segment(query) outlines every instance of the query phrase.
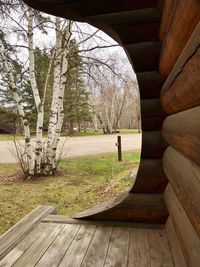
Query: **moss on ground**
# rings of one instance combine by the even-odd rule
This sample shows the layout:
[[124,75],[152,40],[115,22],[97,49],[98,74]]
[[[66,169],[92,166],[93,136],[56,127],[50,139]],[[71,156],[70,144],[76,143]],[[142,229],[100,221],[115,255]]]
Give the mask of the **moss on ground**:
[[37,180],[23,181],[20,178],[20,171],[18,166],[14,164],[0,164],[0,234],[4,232],[34,208],[39,205],[51,205],[57,207],[57,214],[71,215],[115,196],[129,187],[132,181],[129,177],[130,171],[136,172],[140,157],[139,152],[126,152],[123,154],[124,162],[118,162],[115,154],[109,154],[97,156],[91,156],[72,159],[66,159],[61,161],[58,173],[55,177],[45,177]]

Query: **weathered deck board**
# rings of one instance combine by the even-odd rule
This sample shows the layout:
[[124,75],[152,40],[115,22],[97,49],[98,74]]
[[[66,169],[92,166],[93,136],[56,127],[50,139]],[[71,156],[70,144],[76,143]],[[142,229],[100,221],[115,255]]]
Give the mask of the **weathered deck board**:
[[53,224],[49,224],[47,228],[45,230],[27,251],[11,266],[20,267],[24,266],[28,267],[32,267],[35,266],[35,265],[47,250],[59,233],[62,229],[63,229],[64,225],[58,224],[57,225]]
[[55,208],[50,206],[39,206],[32,211],[32,212],[27,215],[21,220],[16,224],[0,237],[0,259],[1,259],[7,254],[29,233],[46,215],[51,214],[56,212]]
[[165,231],[155,230],[148,230],[149,247],[150,251],[150,266],[157,267],[161,267],[159,266],[166,267],[173,267],[174,265],[171,255],[170,249],[166,235]]
[[60,267],[64,266],[77,267],[117,267],[155,267],[159,266],[168,267],[174,267],[170,249],[168,243],[167,237],[164,229],[152,229],[141,224],[141,228],[139,228],[139,224],[135,226],[130,224],[110,223],[104,225],[94,221],[87,222],[79,220],[67,219],[63,216],[52,216],[47,216],[46,221],[38,222],[38,225],[28,233],[17,244],[0,262],[0,267]]
[[127,266],[128,258],[129,235],[129,230],[128,228],[124,229],[119,227],[114,227],[113,230],[110,242],[104,267],[114,267],[116,266],[125,267]]
[[80,225],[73,225],[68,224],[66,225],[65,225],[61,232],[58,235],[47,251],[39,261],[36,265],[37,267],[52,266],[50,267],[58,266],[59,263],[65,254],[66,250],[68,249],[77,233],[80,227]]
[[10,266],[16,262],[25,252],[33,243],[42,233],[46,228],[47,228],[48,224],[41,223],[31,232],[23,239],[21,243],[14,248],[1,262],[0,265],[3,266]]
[[99,226],[96,230],[92,240],[89,246],[88,250],[86,254],[82,265],[80,266],[87,267],[93,266],[98,267],[102,267],[105,261],[109,244],[112,232],[112,227],[106,227]]
[[149,247],[148,241],[147,230],[143,229],[130,229],[129,251],[128,262],[128,267],[139,267],[150,266]]
[[94,234],[96,227],[93,225],[82,225],[74,239],[71,245],[67,251],[61,262],[59,266],[62,267],[82,266],[81,265],[81,264],[87,251],[89,245]]

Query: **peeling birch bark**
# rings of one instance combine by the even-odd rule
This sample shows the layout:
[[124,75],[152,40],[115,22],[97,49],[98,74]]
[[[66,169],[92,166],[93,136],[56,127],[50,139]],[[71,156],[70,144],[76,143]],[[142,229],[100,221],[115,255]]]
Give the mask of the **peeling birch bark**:
[[18,112],[24,129],[25,143],[25,154],[27,158],[28,167],[28,171],[30,175],[33,175],[34,173],[34,166],[33,151],[31,141],[30,130],[29,123],[26,117],[22,103],[22,99],[20,95],[19,91],[16,85],[12,71],[8,63],[7,59],[4,55],[3,51],[3,47],[1,43],[0,46],[0,56],[2,60],[3,66],[4,68],[8,79],[9,87],[10,90],[16,103]]

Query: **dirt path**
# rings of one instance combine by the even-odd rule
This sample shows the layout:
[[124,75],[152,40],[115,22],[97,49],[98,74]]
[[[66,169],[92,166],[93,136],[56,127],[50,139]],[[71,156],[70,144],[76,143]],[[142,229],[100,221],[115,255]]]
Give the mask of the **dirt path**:
[[[113,152],[117,151],[117,147],[115,145],[117,139],[117,135],[103,135],[101,136],[95,136],[75,137],[71,137],[67,139],[62,137],[59,147],[59,151],[63,150],[63,158],[73,157],[102,154],[103,153]],[[140,150],[141,146],[141,134],[122,134],[122,151],[129,151]],[[15,163],[16,161],[14,157],[10,151],[10,149],[14,149],[13,141],[0,141],[0,163]]]

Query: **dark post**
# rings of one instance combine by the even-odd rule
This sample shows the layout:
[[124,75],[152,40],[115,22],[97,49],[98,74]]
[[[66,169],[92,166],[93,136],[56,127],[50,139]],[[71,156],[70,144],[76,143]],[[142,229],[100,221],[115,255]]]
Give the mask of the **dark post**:
[[122,161],[122,151],[121,140],[121,136],[117,136],[117,140],[118,152],[118,161]]

